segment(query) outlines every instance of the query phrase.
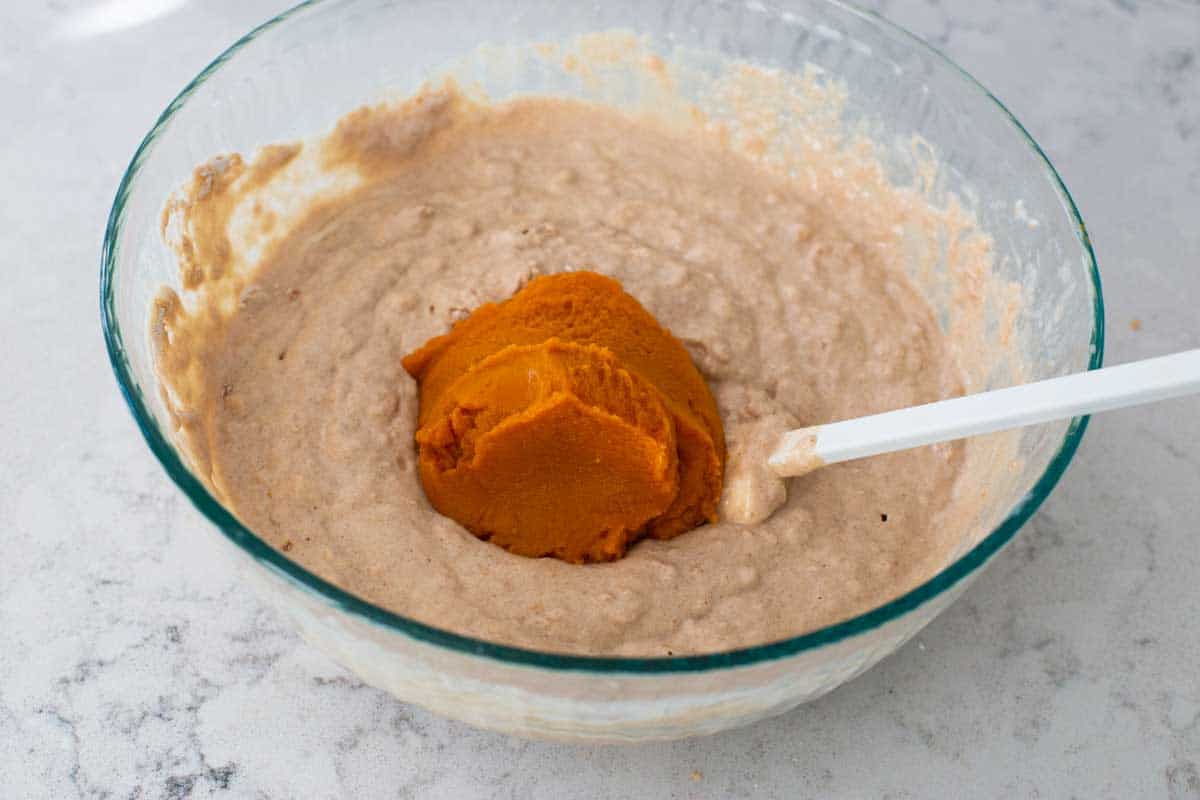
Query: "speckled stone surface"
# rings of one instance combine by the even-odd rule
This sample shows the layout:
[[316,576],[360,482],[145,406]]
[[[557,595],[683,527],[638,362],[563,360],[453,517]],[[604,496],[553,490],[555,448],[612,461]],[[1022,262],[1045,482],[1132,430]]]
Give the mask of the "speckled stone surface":
[[[0,12],[0,358],[0,791],[4,798],[649,797],[1200,797],[1200,400],[1184,400],[1096,419],[1060,488],[1010,549],[956,606],[885,664],[821,700],[770,722],[707,739],[623,750],[521,742],[441,720],[362,685],[304,644],[231,575],[204,522],[168,480],[145,447],[119,397],[98,334],[96,276],[103,221],[127,158],[165,104],[214,54],[280,5],[254,0],[56,2],[7,3]],[[1107,285],[1110,363],[1200,346],[1200,9],[1195,0],[1014,0],[1007,3],[882,0],[875,7],[944,49],[1008,103],[1057,163],[1089,223]],[[116,28],[120,10],[152,7],[168,12],[135,27]]]

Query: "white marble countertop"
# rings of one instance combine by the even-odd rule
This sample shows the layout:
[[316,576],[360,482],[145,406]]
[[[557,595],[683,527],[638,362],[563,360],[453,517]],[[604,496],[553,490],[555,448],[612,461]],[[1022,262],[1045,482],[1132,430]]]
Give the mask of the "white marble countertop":
[[[102,228],[116,185],[133,149],[167,101],[219,50],[280,7],[278,0],[28,1],[0,9],[0,254],[5,272],[0,307],[0,794],[6,798],[361,797],[926,797],[1200,797],[1200,400],[1186,400],[1096,418],[1064,482],[1019,538],[961,601],[894,657],[823,699],[772,721],[707,739],[618,750],[523,742],[444,721],[362,685],[303,643],[226,570],[203,521],[154,462],[120,399],[100,340],[96,283]],[[1200,8],[1194,0],[1013,0],[1007,3],[879,0],[882,11],[947,51],[1008,103],[1057,163],[1090,225],[1106,284],[1111,363],[1200,345]],[[117,28],[117,9],[157,7],[169,11],[137,27]]]

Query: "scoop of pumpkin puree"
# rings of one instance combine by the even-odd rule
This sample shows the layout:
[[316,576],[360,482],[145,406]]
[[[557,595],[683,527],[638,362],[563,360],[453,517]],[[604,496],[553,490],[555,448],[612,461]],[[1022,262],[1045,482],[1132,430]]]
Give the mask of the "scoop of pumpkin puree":
[[714,399],[683,345],[613,279],[585,271],[537,277],[504,303],[482,305],[447,334],[435,338],[404,358],[403,367],[417,380],[421,396],[418,421],[419,474],[427,497],[436,510],[460,523],[477,536],[522,556],[558,558],[576,564],[622,558],[630,545],[647,535],[665,540],[716,518],[725,458],[724,434]]

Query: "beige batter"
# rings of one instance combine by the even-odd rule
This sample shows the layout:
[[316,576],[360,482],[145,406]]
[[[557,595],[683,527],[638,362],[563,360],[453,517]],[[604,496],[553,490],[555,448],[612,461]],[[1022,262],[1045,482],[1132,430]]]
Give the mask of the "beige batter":
[[[711,652],[789,637],[866,611],[913,587],[942,566],[963,535],[942,523],[964,460],[962,446],[929,448],[830,467],[784,485],[765,469],[766,453],[782,430],[932,401],[960,391],[961,377],[929,308],[903,275],[892,229],[901,212],[886,195],[871,198],[874,227],[847,224],[846,192],[827,194],[769,173],[716,139],[674,131],[601,107],[547,98],[478,107],[445,89],[400,107],[358,111],[323,146],[326,166],[356,166],[364,182],[347,195],[316,205],[268,249],[227,323],[215,307],[186,310],[174,293],[165,292],[153,320],[166,385],[197,406],[179,422],[192,433],[192,455],[215,489],[251,529],[313,571],[375,604],[458,633],[537,649],[599,654],[658,655]],[[512,555],[475,537],[428,506],[415,473],[416,386],[401,367],[401,358],[484,302],[505,299],[533,275],[587,268],[613,276],[683,341],[718,398],[730,452],[720,521],[667,541],[642,541],[617,563],[584,566]],[[295,154],[286,148],[268,151],[249,167],[234,157],[207,164],[170,212],[186,217],[184,268],[196,284],[217,275],[230,246],[223,231],[233,187],[264,180]],[[212,323],[203,349],[192,332]],[[273,216],[260,208],[255,218],[266,230]]]

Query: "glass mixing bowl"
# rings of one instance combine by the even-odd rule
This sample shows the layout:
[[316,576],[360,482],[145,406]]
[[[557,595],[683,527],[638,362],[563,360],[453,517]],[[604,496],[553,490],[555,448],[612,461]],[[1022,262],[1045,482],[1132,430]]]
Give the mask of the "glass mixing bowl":
[[[1040,505],[1062,475],[1084,432],[1087,418],[1026,430],[1018,439],[1021,473],[990,492],[992,524],[965,537],[954,561],[925,583],[869,613],[794,638],[722,653],[687,657],[637,658],[584,657],[519,649],[458,635],[369,604],[307,571],[244,527],[184,465],[160,402],[146,330],[148,309],[159,285],[180,286],[175,262],[161,240],[158,220],[165,199],[208,157],[326,131],[339,116],[364,103],[406,94],[485,43],[504,45],[561,42],[588,32],[623,29],[643,35],[649,47],[668,55],[677,47],[695,48],[767,67],[799,71],[812,64],[846,84],[848,122],[863,122],[880,141],[924,140],[944,165],[935,195],[959,197],[994,239],[997,272],[1026,290],[1016,323],[1026,379],[1035,380],[1101,365],[1103,314],[1098,272],[1083,223],[1062,182],[1037,145],[1002,105],[967,74],[916,38],[877,16],[828,0],[789,0],[783,9],[759,0],[608,0],[602,3],[563,4],[555,0],[506,0],[494,2],[331,0],[303,4],[256,28],[219,56],[173,100],[140,145],[120,185],[108,222],[102,258],[101,293],[104,334],[117,379],[145,439],[170,476],[232,548],[248,579],[295,622],[305,637],[371,684],[444,715],[516,734],[581,741],[635,741],[711,733],[785,711],[850,680],[898,648],[952,602]],[[476,78],[496,98],[543,89],[539,77],[521,69],[491,70],[478,61]],[[983,389],[1004,383],[1005,371],[984,369]],[[913,178],[899,158],[889,166],[898,181]]]

